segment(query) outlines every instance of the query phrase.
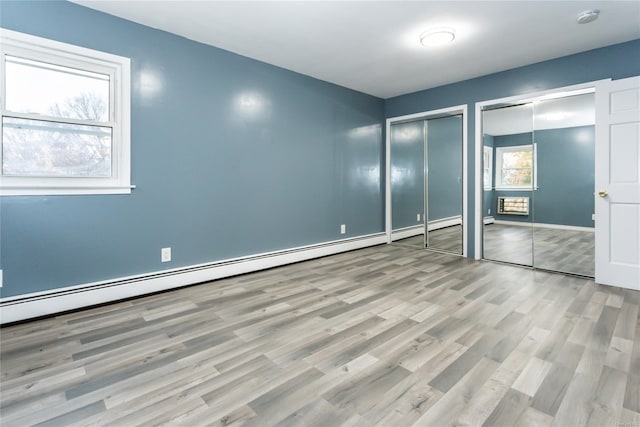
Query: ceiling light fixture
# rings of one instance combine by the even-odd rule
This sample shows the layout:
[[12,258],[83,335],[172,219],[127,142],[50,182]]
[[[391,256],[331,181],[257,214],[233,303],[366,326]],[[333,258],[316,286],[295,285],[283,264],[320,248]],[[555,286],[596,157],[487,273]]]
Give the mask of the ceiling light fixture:
[[600,11],[596,9],[592,10],[586,10],[579,13],[576,19],[577,23],[580,24],[584,24],[589,23],[594,21],[598,18]]
[[452,42],[455,38],[455,29],[448,27],[442,27],[424,31],[420,36],[420,43],[424,46],[428,47],[435,46],[440,46],[445,45]]

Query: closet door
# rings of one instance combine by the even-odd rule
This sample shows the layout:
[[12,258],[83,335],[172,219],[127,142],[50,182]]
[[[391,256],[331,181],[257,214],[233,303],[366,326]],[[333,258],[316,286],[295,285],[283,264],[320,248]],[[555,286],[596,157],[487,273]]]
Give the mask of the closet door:
[[425,120],[426,150],[426,158],[425,162],[427,166],[426,181],[425,210],[428,222],[428,231],[426,235],[426,247],[432,249],[460,254],[463,252],[463,215],[462,208],[463,194],[462,190],[463,168],[463,115],[455,115]]
[[483,112],[482,122],[484,153],[483,166],[484,170],[483,231],[483,258],[492,260],[529,266],[533,266],[533,228],[532,201],[535,182],[535,149],[533,137],[533,102],[515,105],[502,105],[486,108]]
[[534,105],[534,154],[535,186],[532,199],[533,231],[533,265],[537,268],[594,277],[595,230],[594,226],[595,128],[595,93],[588,93],[541,100]]
[[391,200],[392,238],[423,249],[424,217],[424,176],[425,172],[424,157],[424,127],[423,120],[395,124],[391,126],[390,138]]

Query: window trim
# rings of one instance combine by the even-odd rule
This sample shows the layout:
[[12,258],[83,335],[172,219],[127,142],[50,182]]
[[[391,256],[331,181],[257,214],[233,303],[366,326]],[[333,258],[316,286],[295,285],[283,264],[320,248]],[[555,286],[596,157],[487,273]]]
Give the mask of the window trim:
[[492,182],[486,183],[488,182],[483,182],[483,186],[485,191],[489,191],[493,189],[493,178],[494,180],[493,171],[493,147],[489,146],[483,146],[483,159],[487,159],[487,152],[488,154],[488,166],[486,160],[483,164],[483,180],[484,181],[484,171],[487,170],[488,172],[489,180]]
[[[0,168],[0,196],[29,195],[83,195],[106,194],[130,194],[133,187],[130,181],[130,112],[131,82],[130,59],[112,54],[0,28],[0,75],[5,76],[5,55],[13,56],[101,73],[110,75],[109,123],[96,123],[96,125],[112,127],[111,177],[102,178],[94,177],[25,177],[3,176]],[[0,100],[1,120],[5,117],[11,117],[45,121],[46,116],[34,114],[12,112],[5,109],[6,82],[3,77],[0,82]],[[0,166],[2,161],[2,147],[0,143]],[[69,123],[75,121],[70,118]]]
[[[495,174],[494,178],[495,182],[495,190],[506,191],[530,191],[537,190],[537,146],[536,142],[531,144],[511,146],[495,147]],[[504,184],[502,181],[502,153],[507,152],[515,152],[518,151],[532,151],[532,184],[528,185],[514,185]]]

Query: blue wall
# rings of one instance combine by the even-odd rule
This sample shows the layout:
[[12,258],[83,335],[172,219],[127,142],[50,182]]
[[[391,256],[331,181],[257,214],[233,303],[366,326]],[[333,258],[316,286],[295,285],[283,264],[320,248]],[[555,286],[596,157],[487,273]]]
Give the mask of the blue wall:
[[463,159],[462,152],[462,115],[427,120],[427,125],[428,195],[428,221],[432,221],[462,215],[462,163]]
[[[1,197],[1,263],[4,273],[2,296],[10,296],[335,240],[384,231],[383,162],[383,100],[311,78],[66,2],[2,2],[1,27],[125,56],[132,58],[132,183],[138,186],[131,195],[85,196]],[[141,75],[153,75],[160,84],[154,92],[141,83]],[[160,264],[160,247],[172,247],[173,262]],[[249,96],[254,102],[249,110],[238,100]],[[340,235],[340,224],[346,224],[347,235]]]
[[608,78],[618,79],[640,75],[640,39],[628,42],[593,50],[477,78],[435,88],[387,99],[385,103],[385,114],[387,118],[459,105],[467,104],[469,109],[468,124],[468,206],[467,213],[469,222],[467,254],[474,257],[474,223],[473,218],[475,206],[475,177],[474,148],[475,122],[474,111],[476,102],[529,93]]
[[[496,208],[493,204],[493,190],[487,190],[483,189],[483,208],[482,215],[483,217],[492,216],[496,214]],[[490,135],[483,134],[483,146],[494,148],[494,137]],[[495,158],[495,154],[492,149],[492,164],[491,183],[487,186],[493,188],[495,185],[494,181],[495,177]]]
[[[427,152],[429,182],[427,191],[428,199],[428,221],[462,215],[462,115],[426,120]],[[419,120],[410,122],[391,125],[392,215],[392,228],[396,230],[424,223],[424,220],[417,221],[417,213],[423,218],[424,204],[424,150],[425,120]]]
[[595,126],[582,126],[562,129],[536,130],[534,138],[537,145],[537,157],[538,189],[534,192],[533,211],[533,221],[537,223],[568,225],[584,227],[595,227],[591,216],[595,211],[594,201],[595,181]]
[[[424,175],[425,171],[424,162],[424,120],[392,125],[390,138],[391,144],[391,163],[392,229],[394,230],[423,224],[424,206]],[[421,220],[416,220],[419,213]]]
[[[531,144],[534,140],[537,145],[537,191],[515,191],[495,190],[489,193],[491,198],[485,200],[485,213],[489,207],[497,220],[515,221],[584,227],[595,227],[591,216],[594,212],[595,164],[595,126],[581,126],[568,128],[540,130],[530,133],[496,136],[492,137],[495,148]],[[530,212],[529,216],[503,215],[497,214],[497,198],[503,196],[530,197]],[[496,152],[494,148],[492,164],[496,165]]]

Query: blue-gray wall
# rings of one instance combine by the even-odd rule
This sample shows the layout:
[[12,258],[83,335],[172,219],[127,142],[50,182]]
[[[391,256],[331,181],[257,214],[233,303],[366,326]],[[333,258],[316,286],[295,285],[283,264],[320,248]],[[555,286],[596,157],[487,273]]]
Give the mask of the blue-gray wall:
[[[369,96],[66,2],[1,1],[1,27],[132,58],[131,152],[133,193],[129,195],[85,196],[1,197],[1,263],[4,273],[3,297],[312,244],[384,231],[384,182],[380,179],[384,164],[382,131],[384,100]],[[160,86],[152,93],[141,82],[142,73],[153,74]],[[260,107],[247,112],[238,101],[242,97],[252,97]],[[173,262],[160,264],[160,248],[172,247]],[[346,224],[347,235],[340,235],[340,224]]]
[[[586,227],[594,227],[592,216],[594,212],[595,160],[595,126],[582,126],[568,128],[537,130],[533,133],[524,133],[511,135],[493,136],[493,164],[496,164],[496,148],[531,144],[534,140],[537,145],[537,191],[512,191],[496,190],[489,192],[491,196],[485,207],[485,213],[489,207],[497,220],[529,222]],[[497,214],[497,198],[503,196],[530,197],[530,212],[529,216],[507,215]]]
[[[426,120],[426,143],[428,166],[428,221],[436,220],[461,215],[462,209],[462,115]],[[392,204],[392,228],[396,230],[424,223],[424,219],[417,221],[417,213],[423,218],[424,204],[424,155],[425,143],[424,120],[391,125],[391,160],[392,182],[391,186]]]
[[467,254],[474,257],[474,223],[473,218],[475,206],[475,177],[474,148],[475,122],[474,111],[476,102],[556,88],[608,78],[618,79],[640,75],[640,39],[628,42],[576,54],[448,85],[391,98],[385,101],[385,114],[387,118],[459,105],[467,104],[469,109],[468,122],[468,186],[469,190],[467,214],[469,221]]
[[[415,122],[401,123],[392,125],[390,138],[391,148],[391,195],[392,199],[391,208],[392,229],[395,230],[423,224],[424,206],[424,121],[420,120]],[[416,220],[419,213],[421,220]]]
[[[482,213],[483,217],[492,216],[496,213],[496,208],[493,204],[493,190],[485,190],[483,187],[483,209]],[[490,135],[483,134],[483,146],[494,148],[494,137]],[[493,188],[495,184],[494,182],[495,176],[495,167],[492,168],[491,181],[489,187]],[[495,163],[495,153],[492,149],[493,158],[492,156],[492,167]]]
[[562,129],[536,130],[533,136],[537,145],[537,170],[538,176],[537,180],[538,188],[534,193],[533,204],[533,222],[540,223],[566,225],[585,227],[595,227],[591,216],[595,211],[594,201],[595,181],[595,126],[582,126]]
[[462,135],[462,115],[427,120],[427,125],[428,203],[428,221],[432,221],[462,215],[462,164],[463,160],[462,151],[463,146]]

